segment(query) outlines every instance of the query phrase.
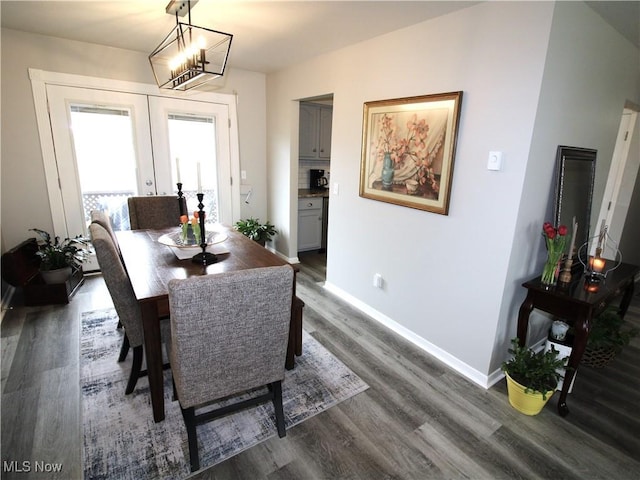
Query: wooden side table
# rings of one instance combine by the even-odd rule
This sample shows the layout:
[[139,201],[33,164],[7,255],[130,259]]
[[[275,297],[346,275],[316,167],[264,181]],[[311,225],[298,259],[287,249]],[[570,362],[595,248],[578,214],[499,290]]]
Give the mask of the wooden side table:
[[591,327],[592,319],[604,310],[617,297],[623,294],[618,312],[623,317],[627,310],[633,294],[635,277],[640,271],[640,267],[634,265],[622,263],[614,270],[608,273],[606,279],[600,283],[597,292],[586,292],[584,274],[574,273],[572,283],[549,288],[542,285],[540,276],[522,284],[528,291],[526,297],[519,310],[517,333],[520,346],[526,345],[529,319],[530,313],[534,308],[562,318],[574,328],[574,340],[572,352],[569,358],[562,389],[558,403],[558,411],[561,416],[566,416],[569,412],[566,401],[568,392],[584,352]]

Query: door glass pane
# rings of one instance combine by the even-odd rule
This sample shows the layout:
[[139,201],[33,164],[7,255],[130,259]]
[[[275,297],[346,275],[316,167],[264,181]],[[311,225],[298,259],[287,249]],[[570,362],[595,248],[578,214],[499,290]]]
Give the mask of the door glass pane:
[[127,197],[137,195],[136,162],[131,114],[130,109],[88,105],[75,104],[70,107],[74,148],[86,225],[90,224],[90,211],[95,210],[108,210],[114,230],[126,230],[130,229],[127,202]]
[[171,170],[174,183],[180,181],[183,185],[182,190],[187,200],[187,208],[191,217],[193,211],[198,210],[198,201],[196,196],[198,184],[197,171],[200,163],[201,180],[204,197],[203,202],[207,222],[215,222],[219,221],[218,208],[218,190],[216,144],[215,117],[178,114],[168,114],[168,123],[170,155],[173,160]]

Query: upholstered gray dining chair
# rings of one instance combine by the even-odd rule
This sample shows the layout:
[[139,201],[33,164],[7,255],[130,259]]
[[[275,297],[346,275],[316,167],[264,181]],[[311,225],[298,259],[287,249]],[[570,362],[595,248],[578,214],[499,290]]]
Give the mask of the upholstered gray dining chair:
[[117,250],[118,254],[120,253],[119,245],[109,216],[107,212],[102,210],[92,210],[90,214],[91,223],[96,223],[103,227],[107,232],[111,238]]
[[[111,221],[109,216],[107,212],[102,210],[92,210],[90,214],[91,223],[96,223],[103,227],[108,233],[112,240],[118,254],[121,259],[121,254],[117,238],[113,229]],[[123,323],[119,320],[116,328],[121,328]]]
[[[191,471],[200,469],[196,426],[235,411],[272,400],[274,406],[277,430],[280,437],[286,436],[282,398],[282,383],[285,371],[285,361],[291,312],[293,279],[292,266],[284,265],[171,280],[168,285],[170,312],[170,340],[166,339],[175,389],[188,435]],[[236,395],[264,386],[264,393],[254,392],[252,398],[196,415],[195,408],[222,398]]]
[[111,238],[107,230],[97,223],[92,223],[89,227],[91,239],[96,252],[96,256],[109,292],[120,321],[124,328],[125,333],[118,361],[124,361],[130,348],[133,347],[133,362],[125,394],[130,394],[134,389],[139,377],[146,373],[141,370],[143,355],[143,331],[141,313],[129,278],[125,270]]
[[[137,196],[128,198],[128,205],[130,221],[130,226],[132,230],[143,229],[162,229],[180,225],[180,204],[175,196]],[[183,208],[183,213],[188,214],[186,207],[186,201],[184,197],[182,198]]]

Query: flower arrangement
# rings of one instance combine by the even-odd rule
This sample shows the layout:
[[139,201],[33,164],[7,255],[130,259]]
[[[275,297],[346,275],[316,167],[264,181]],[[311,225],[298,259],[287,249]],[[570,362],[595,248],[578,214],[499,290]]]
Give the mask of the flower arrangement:
[[555,285],[557,281],[557,277],[559,269],[559,263],[564,253],[568,237],[567,233],[568,229],[564,224],[556,228],[549,222],[543,224],[543,234],[547,251],[547,259],[544,266],[541,281],[544,285]]
[[195,210],[191,219],[189,219],[188,215],[182,215],[180,219],[182,234],[182,241],[186,244],[199,244],[200,240],[199,212]]
[[393,115],[385,113],[381,121],[381,133],[378,139],[377,152],[378,157],[383,157],[388,154],[394,166],[403,162],[412,161],[416,169],[416,181],[421,185],[427,184],[437,194],[439,187],[432,166],[436,153],[441,145],[440,141],[430,152],[427,147],[426,140],[429,133],[429,126],[424,119],[418,120],[417,114],[413,114],[406,123],[406,136],[398,136],[396,124]]
[[58,236],[54,237],[53,241],[49,233],[40,229],[34,228],[29,230],[35,232],[40,236],[39,249],[36,253],[41,259],[40,270],[49,271],[69,267],[77,271],[88,256],[89,252],[87,248],[90,242],[85,238],[78,236],[72,239],[66,238],[61,242]]

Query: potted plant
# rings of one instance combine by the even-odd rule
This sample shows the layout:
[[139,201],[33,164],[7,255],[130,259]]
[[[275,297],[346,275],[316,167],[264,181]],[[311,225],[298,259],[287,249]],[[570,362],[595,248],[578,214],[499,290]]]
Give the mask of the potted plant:
[[36,232],[40,236],[39,249],[36,253],[41,259],[40,270],[42,276],[46,283],[51,284],[64,283],[71,275],[76,270],[80,269],[89,252],[86,246],[89,245],[89,241],[79,236],[72,239],[67,238],[62,241],[57,236],[52,240],[51,236],[48,232],[34,228],[29,230]]
[[270,222],[262,223],[257,218],[251,218],[242,220],[235,223],[235,229],[244,235],[265,247],[266,242],[270,241],[273,235],[277,234],[278,232]]
[[510,360],[503,362],[502,369],[506,374],[509,399],[510,404],[517,410],[528,415],[535,415],[539,413],[555,391],[560,375],[557,370],[565,367],[565,359],[558,357],[558,351],[552,348],[548,351],[541,351],[537,352],[527,347],[520,347],[517,337],[511,340],[512,347],[508,350],[513,356]]
[[624,346],[628,345],[631,339],[638,335],[638,329],[634,328],[624,328],[624,321],[617,311],[616,307],[610,307],[593,320],[584,354],[582,360],[583,364],[596,368],[601,368],[605,366],[621,351]]

